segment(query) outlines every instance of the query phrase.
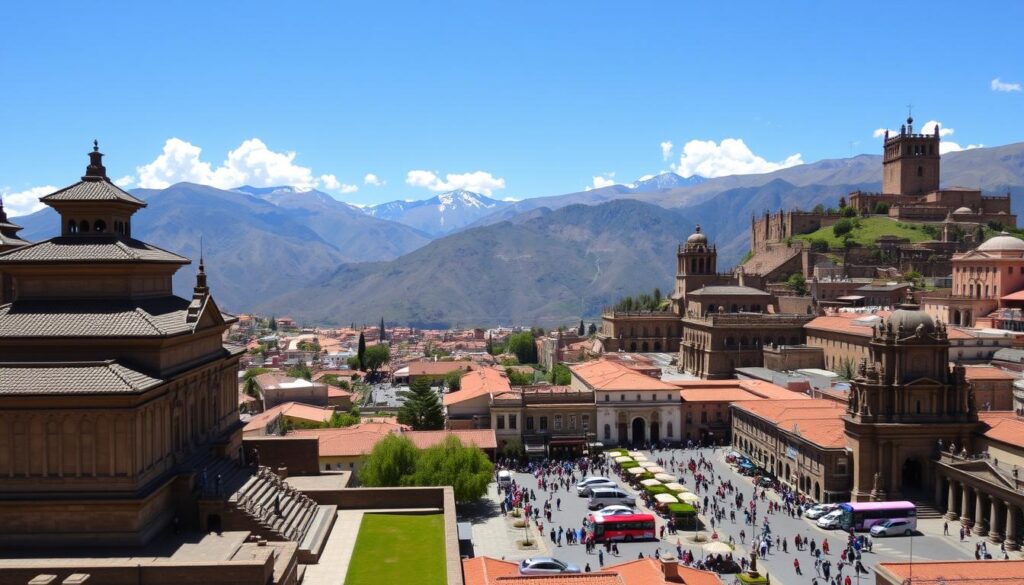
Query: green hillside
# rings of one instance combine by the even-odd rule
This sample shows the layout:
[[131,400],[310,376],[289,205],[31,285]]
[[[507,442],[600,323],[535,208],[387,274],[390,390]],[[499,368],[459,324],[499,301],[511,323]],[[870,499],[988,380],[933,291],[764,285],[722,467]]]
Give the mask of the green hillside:
[[[929,232],[927,224],[912,224],[895,221],[885,216],[872,216],[851,218],[854,226],[850,234],[854,242],[862,246],[873,245],[880,236],[893,236],[909,239],[913,243],[934,239]],[[796,238],[810,242],[821,240],[827,242],[830,248],[843,248],[843,238],[836,236],[832,225],[810,233],[796,236]]]

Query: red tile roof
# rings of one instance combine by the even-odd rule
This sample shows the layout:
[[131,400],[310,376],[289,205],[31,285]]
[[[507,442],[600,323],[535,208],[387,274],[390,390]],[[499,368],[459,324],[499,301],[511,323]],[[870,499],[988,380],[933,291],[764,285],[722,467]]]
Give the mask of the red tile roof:
[[914,585],[1017,585],[1024,582],[1024,560],[995,560],[977,561],[969,560],[967,561],[948,561],[904,563],[880,563],[877,568],[879,574],[884,578],[899,583],[912,576]]
[[1024,421],[1019,418],[1011,411],[983,411],[978,413],[979,420],[983,423],[982,433],[986,438],[1018,447],[1024,447]]
[[436,376],[444,375],[457,370],[469,371],[478,368],[473,362],[467,361],[427,361],[417,361],[407,364],[410,376],[419,376],[423,375]]
[[518,575],[518,563],[486,557],[477,557],[463,560],[463,579],[464,585],[491,585],[494,579],[503,576],[511,576]]
[[845,405],[831,400],[819,399],[804,399],[802,400],[769,400],[740,402],[734,403],[735,408],[752,413],[774,424],[781,430],[797,434],[806,441],[824,448],[841,448],[846,446],[845,424],[842,418],[846,409]]
[[807,331],[819,330],[836,332],[865,337],[870,337],[872,334],[872,327],[863,325],[853,324],[855,320],[873,315],[880,317],[888,317],[889,311],[878,311],[874,313],[860,313],[838,312],[815,318],[803,326]]
[[479,369],[468,372],[461,377],[459,391],[449,393],[444,395],[443,402],[446,406],[474,399],[481,396],[509,391],[511,387],[505,371],[494,368],[479,368]]
[[321,422],[329,420],[333,414],[335,410],[294,402],[286,402],[253,416],[245,425],[243,432],[249,432],[265,428],[277,417],[282,416],[314,422]]
[[569,367],[571,372],[588,386],[596,390],[618,391],[623,390],[676,390],[677,387],[653,377],[640,373],[633,369],[618,362],[603,360],[594,360]]
[[996,380],[1004,380],[1013,381],[1018,377],[997,367],[986,365],[978,365],[976,366],[965,366],[965,376],[968,381],[975,380],[985,380],[989,381]]
[[288,436],[317,436],[319,444],[319,456],[324,457],[356,457],[370,454],[376,443],[389,434],[404,427],[396,423],[389,423],[375,422],[373,423],[360,423],[351,427],[324,429],[304,429],[292,431]]
[[422,431],[407,431],[402,434],[411,440],[417,448],[424,449],[442,443],[447,436],[453,435],[459,438],[464,445],[472,444],[482,449],[497,449],[496,431],[492,429],[466,429],[460,430],[454,429],[452,430]]
[[679,580],[669,580],[665,579],[660,561],[652,558],[645,558],[603,568],[602,572],[618,574],[625,585],[660,585],[668,583],[685,583],[685,585],[723,585],[716,573],[691,568],[683,565],[678,565]]

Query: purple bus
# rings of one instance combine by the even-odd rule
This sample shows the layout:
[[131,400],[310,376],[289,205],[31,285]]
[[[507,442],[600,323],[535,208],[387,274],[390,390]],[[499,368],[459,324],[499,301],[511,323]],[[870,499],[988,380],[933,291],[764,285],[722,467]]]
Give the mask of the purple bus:
[[858,531],[866,531],[876,524],[880,524],[890,520],[907,520],[911,531],[916,529],[916,507],[911,501],[888,501],[886,502],[853,502],[841,504],[840,508],[843,512],[840,521],[840,527],[845,531],[853,530]]

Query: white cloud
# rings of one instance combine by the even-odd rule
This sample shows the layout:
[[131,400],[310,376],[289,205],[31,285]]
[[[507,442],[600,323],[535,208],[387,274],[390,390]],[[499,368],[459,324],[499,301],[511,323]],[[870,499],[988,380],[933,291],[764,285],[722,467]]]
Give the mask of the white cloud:
[[615,172],[604,173],[604,174],[592,177],[592,184],[584,189],[588,191],[590,190],[611,186],[617,184],[614,180]]
[[940,142],[940,154],[945,154],[947,153],[973,149],[983,147],[983,144],[970,144],[963,146],[955,142],[947,141]]
[[2,199],[3,206],[9,216],[13,217],[31,214],[45,207],[45,205],[39,201],[39,198],[50,194],[58,190],[58,187],[50,186],[43,186],[35,187],[22,191],[16,192],[12,192],[7,189],[0,189],[0,199]]
[[509,203],[521,201],[521,199],[520,198],[512,197],[506,197],[501,200],[504,202],[511,202]]
[[898,131],[893,130],[885,128],[879,128],[874,130],[872,136],[875,138],[882,138],[888,133],[891,135],[898,134]]
[[1021,92],[1024,88],[1021,83],[1015,83],[1003,82],[999,77],[992,79],[990,86],[993,91],[1002,92]]
[[671,157],[674,144],[670,141],[665,141],[660,143],[662,154],[663,160],[666,161]]
[[669,165],[672,170],[683,177],[697,175],[707,178],[712,178],[731,175],[764,173],[803,164],[800,153],[793,154],[778,162],[772,162],[754,154],[741,139],[727,138],[718,143],[712,140],[691,140],[683,146],[678,164]]
[[378,187],[386,184],[386,181],[381,180],[376,174],[372,173],[367,173],[364,177],[364,184]]
[[417,187],[424,187],[432,191],[441,192],[460,189],[491,196],[494,190],[505,188],[505,179],[492,176],[490,172],[480,171],[458,174],[446,174],[444,181],[434,172],[426,170],[412,170],[407,173],[406,184]]
[[358,191],[358,186],[353,184],[345,184],[341,182],[332,174],[320,175],[320,182],[326,190],[337,191],[343,194],[350,194]]
[[288,185],[304,191],[321,186],[344,193],[352,192],[354,185],[344,185],[332,175],[315,176],[311,168],[295,164],[296,152],[273,152],[260,138],[252,138],[244,141],[236,148],[228,152],[226,159],[216,168],[201,158],[202,148],[178,138],[170,138],[165,143],[161,154],[151,162],[137,168],[137,183],[139,187],[162,189],[179,182],[187,181],[225,189],[235,188],[244,185],[266,187]]
[[135,182],[135,177],[131,175],[126,175],[113,181],[114,184],[122,188],[126,188],[132,186]]
[[935,128],[938,124],[939,128],[939,137],[945,137],[954,134],[954,129],[943,126],[937,121],[933,120],[930,120],[921,127],[920,132],[924,134],[934,134]]

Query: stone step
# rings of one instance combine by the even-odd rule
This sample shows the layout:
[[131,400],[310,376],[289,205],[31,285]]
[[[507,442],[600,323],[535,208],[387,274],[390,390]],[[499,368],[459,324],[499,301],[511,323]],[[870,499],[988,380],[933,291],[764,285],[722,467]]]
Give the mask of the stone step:
[[300,563],[316,563],[319,559],[337,516],[337,505],[319,505],[299,544],[298,554]]

